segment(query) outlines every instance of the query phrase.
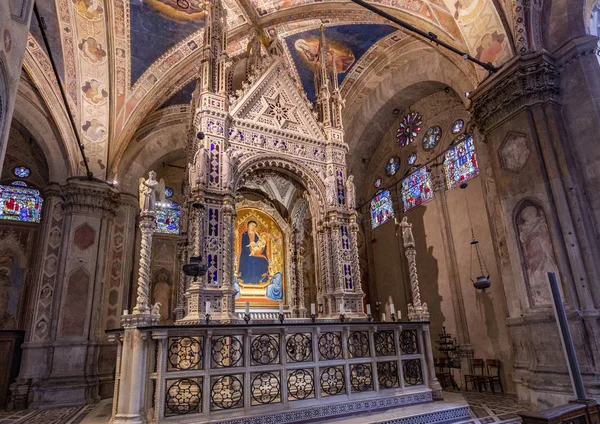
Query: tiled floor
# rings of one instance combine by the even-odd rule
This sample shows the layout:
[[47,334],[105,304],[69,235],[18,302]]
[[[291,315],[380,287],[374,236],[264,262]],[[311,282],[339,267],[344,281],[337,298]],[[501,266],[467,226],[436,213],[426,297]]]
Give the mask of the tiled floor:
[[468,392],[460,392],[469,405],[472,419],[460,424],[489,424],[493,423],[512,424],[522,423],[518,412],[530,408],[526,405],[518,404],[516,397],[509,395],[492,394]]
[[79,424],[94,407],[94,405],[89,405],[82,407],[60,408],[50,410],[38,411],[26,410],[28,411],[16,411],[0,412],[0,424]]

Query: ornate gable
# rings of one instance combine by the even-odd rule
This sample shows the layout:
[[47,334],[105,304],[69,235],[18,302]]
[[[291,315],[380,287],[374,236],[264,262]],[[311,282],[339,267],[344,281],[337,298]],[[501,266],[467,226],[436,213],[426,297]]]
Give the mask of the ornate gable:
[[234,120],[250,122],[261,126],[320,140],[324,140],[325,136],[311,110],[308,100],[300,94],[298,89],[285,66],[281,60],[275,59],[265,72],[253,85],[249,87],[241,98],[236,102],[231,111]]

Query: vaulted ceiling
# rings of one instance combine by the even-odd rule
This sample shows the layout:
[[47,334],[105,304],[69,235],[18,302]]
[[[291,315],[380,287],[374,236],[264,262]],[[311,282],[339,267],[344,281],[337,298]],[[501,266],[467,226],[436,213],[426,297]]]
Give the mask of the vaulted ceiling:
[[[51,49],[93,172],[99,178],[114,178],[131,143],[140,143],[149,132],[168,125],[181,125],[185,118],[185,106],[191,98],[203,34],[205,0],[48,0],[37,4],[46,26]],[[274,30],[284,42],[285,53],[291,72],[311,101],[314,97],[312,68],[319,28],[323,24],[335,56],[343,95],[346,100],[345,122],[351,123],[370,102],[369,98],[376,91],[384,71],[388,73],[416,60],[437,62],[460,69],[469,86],[474,86],[487,74],[480,68],[446,52],[347,0],[223,0],[228,12],[229,54],[233,56],[244,55],[254,27],[260,27],[268,34]],[[370,0],[373,4],[463,50],[484,62],[500,65],[513,56],[512,11],[494,0]],[[24,67],[49,108],[71,158],[73,173],[82,174],[80,157],[50,65],[38,25],[33,16]],[[164,118],[172,112],[172,120]]]

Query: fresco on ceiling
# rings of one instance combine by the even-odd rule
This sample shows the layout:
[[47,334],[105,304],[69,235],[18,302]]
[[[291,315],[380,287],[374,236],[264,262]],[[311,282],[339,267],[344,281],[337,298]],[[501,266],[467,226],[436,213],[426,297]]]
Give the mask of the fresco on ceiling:
[[444,1],[457,23],[463,35],[469,51],[477,58],[486,63],[490,62],[495,65],[499,65],[507,61],[512,55],[504,29],[499,16],[491,0],[444,0]]
[[178,91],[170,97],[162,104],[161,108],[181,104],[188,104],[191,102],[192,96],[196,86],[196,79],[193,79],[189,82]]
[[[40,16],[44,19],[46,26],[46,32],[52,55],[55,61],[60,77],[64,80],[64,66],[62,48],[56,8],[54,1],[45,1],[36,3],[39,11]],[[37,42],[42,50],[48,53],[45,47],[40,29],[35,15],[32,14],[30,28],[30,33]]]
[[149,66],[168,50],[204,26],[204,13],[202,6],[203,0],[188,0],[190,7],[184,10],[178,7],[175,0],[130,0],[130,32],[131,54],[131,84],[133,85]]
[[[358,24],[356,25],[342,25],[325,28],[325,35],[328,41],[330,51],[334,52],[335,63],[338,73],[338,80],[340,84],[351,68],[371,46],[381,39],[396,31],[395,27],[379,24]],[[315,102],[314,77],[314,69],[318,62],[318,49],[321,29],[317,28],[286,37],[285,40],[307,95],[310,101]]]

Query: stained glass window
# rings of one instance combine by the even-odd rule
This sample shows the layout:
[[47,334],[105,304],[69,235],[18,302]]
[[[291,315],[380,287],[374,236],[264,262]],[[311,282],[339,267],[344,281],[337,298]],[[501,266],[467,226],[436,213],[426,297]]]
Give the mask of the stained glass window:
[[30,169],[23,166],[18,166],[20,167],[16,167],[13,171],[15,176],[16,176],[19,178],[25,178],[29,176],[30,174]]
[[156,207],[156,217],[157,227],[155,232],[166,234],[179,234],[180,230],[180,223],[181,209],[179,205],[170,201],[165,201]]
[[385,168],[387,175],[391,176],[395,175],[398,170],[400,167],[400,162],[398,158],[396,157],[392,157],[388,162],[385,167]]
[[434,126],[429,128],[423,138],[422,145],[424,150],[431,150],[437,145],[440,140],[441,136],[441,128],[438,126]]
[[464,126],[464,121],[461,119],[459,119],[454,122],[452,126],[452,134],[456,134],[460,133]]
[[407,163],[410,165],[414,165],[416,163],[417,157],[416,153],[412,153],[408,156],[407,161]]
[[414,141],[418,134],[421,128],[422,122],[422,115],[416,112],[411,112],[406,116],[405,116],[398,129],[397,134],[397,141],[401,147],[410,144]]
[[380,187],[382,182],[381,179],[382,178],[377,178],[374,182],[374,186],[375,188],[379,188]]
[[41,210],[43,201],[38,190],[30,188],[14,186],[6,186],[2,185],[0,188],[0,199],[1,203],[0,214],[0,219],[4,219],[11,220],[29,222],[40,222]]
[[168,198],[172,197],[173,195],[173,189],[169,187],[165,187],[165,197]]
[[390,194],[388,190],[383,190],[376,194],[374,198],[371,201],[371,218],[372,228],[375,228],[386,222],[394,217],[394,213]]
[[16,186],[27,187],[27,183],[23,181],[17,180],[11,183],[13,184],[11,185]]
[[475,148],[472,136],[461,136],[458,143],[449,149],[445,155],[443,166],[446,178],[446,184],[448,189],[452,189],[461,183],[479,174],[476,156]]
[[418,169],[402,181],[402,198],[405,212],[415,207],[420,205],[433,198],[434,194],[431,186],[430,175],[426,167],[423,167]]

